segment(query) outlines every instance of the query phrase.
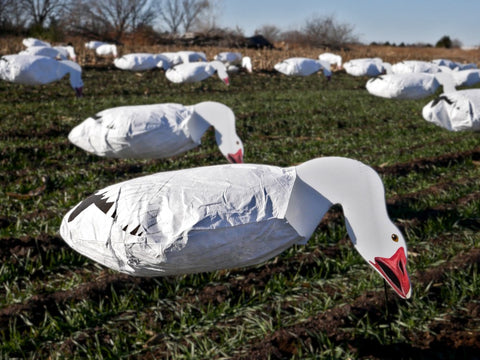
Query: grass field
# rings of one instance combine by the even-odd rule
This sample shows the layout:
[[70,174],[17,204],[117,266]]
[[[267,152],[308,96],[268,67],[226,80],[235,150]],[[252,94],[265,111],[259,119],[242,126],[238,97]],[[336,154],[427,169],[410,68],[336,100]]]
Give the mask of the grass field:
[[[254,58],[254,64],[268,64],[252,73],[232,75],[230,88],[214,78],[192,85],[169,84],[160,70],[138,74],[117,70],[108,65],[84,65],[84,98],[76,99],[67,81],[32,88],[0,81],[0,359],[164,359],[290,359],[479,359],[480,350],[480,140],[478,132],[452,133],[423,121],[421,109],[430,99],[411,101],[386,100],[369,95],[365,89],[366,78],[355,78],[339,71],[328,83],[321,74],[299,79],[286,77],[267,68],[273,60]],[[101,110],[120,105],[172,102],[191,104],[206,100],[222,101],[236,113],[238,134],[244,141],[246,162],[289,166],[320,156],[343,156],[357,159],[375,167],[385,183],[388,213],[405,234],[409,248],[408,264],[413,288],[412,299],[400,300],[389,288],[385,294],[383,282],[354,249],[347,236],[341,208],[333,206],[307,245],[294,247],[266,263],[255,267],[169,278],[134,278],[106,269],[71,250],[59,236],[58,229],[63,215],[83,198],[110,184],[155,172],[224,163],[211,130],[207,132],[200,147],[174,159],[141,161],[105,159],[90,155],[68,143],[67,134],[74,125]]]

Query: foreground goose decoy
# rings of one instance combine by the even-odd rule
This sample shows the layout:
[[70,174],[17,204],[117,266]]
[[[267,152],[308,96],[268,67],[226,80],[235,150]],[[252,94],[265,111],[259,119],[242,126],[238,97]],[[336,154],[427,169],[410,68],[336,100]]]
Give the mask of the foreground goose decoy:
[[286,75],[291,76],[308,76],[313,74],[321,70],[328,80],[330,80],[332,73],[330,68],[330,64],[324,61],[307,58],[299,57],[295,57],[286,59],[274,65],[274,69],[279,72]]
[[82,71],[81,66],[71,60],[58,61],[50,57],[30,55],[5,55],[0,60],[0,78],[10,82],[26,85],[42,85],[57,81],[61,79],[68,74],[70,75],[70,84],[76,93],[77,97],[82,96],[83,87],[83,83],[81,75]]
[[88,118],[71,130],[68,136],[70,142],[86,151],[100,156],[120,158],[154,159],[171,157],[183,153],[200,145],[202,136],[210,126],[214,127],[216,140],[221,152],[230,162],[237,163],[243,162],[244,151],[242,142],[235,132],[235,116],[232,110],[223,104],[216,102],[203,102],[195,105],[187,106],[172,103],[117,107],[102,111],[93,116]]
[[365,260],[387,281],[401,298],[410,298],[411,288],[407,267],[407,249],[405,241],[399,230],[388,217],[382,181],[373,169],[355,160],[335,157],[313,159],[297,166],[285,168],[255,164],[221,165],[166,172],[138,178],[109,186],[88,197],[73,208],[64,216],[60,229],[61,236],[73,249],[111,269],[137,276],[162,276],[194,273],[249,266],[264,262],[296,244],[305,244],[312,235],[324,215],[333,204],[341,203],[345,216],[347,230],[353,245]]
[[198,62],[182,63],[171,68],[166,71],[165,75],[168,80],[174,83],[191,83],[203,81],[216,73],[220,79],[227,85],[229,85],[229,77],[225,65],[219,61],[212,61],[210,62]]
[[465,130],[480,131],[480,89],[469,89],[464,90],[445,92],[424,106],[422,112],[423,118],[427,121],[451,131],[461,131]]

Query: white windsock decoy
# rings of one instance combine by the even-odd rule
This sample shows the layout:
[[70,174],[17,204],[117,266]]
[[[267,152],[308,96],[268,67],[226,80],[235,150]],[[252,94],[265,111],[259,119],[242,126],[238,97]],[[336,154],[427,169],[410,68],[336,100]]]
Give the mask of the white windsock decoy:
[[279,72],[289,76],[308,76],[313,74],[321,70],[328,80],[331,78],[332,73],[330,69],[330,64],[324,61],[301,57],[292,57],[284,60],[274,65],[274,69]]
[[50,57],[54,59],[61,60],[66,60],[70,58],[72,61],[76,61],[76,55],[73,46],[67,45],[69,46],[57,46],[53,47],[49,46],[30,46],[25,50],[20,52],[19,55],[26,55],[45,56]]
[[464,70],[452,71],[451,74],[453,77],[455,82],[455,86],[459,87],[462,86],[472,86],[480,82],[480,70],[478,69],[466,69],[468,70]]
[[162,52],[160,54],[168,59],[171,66],[172,67],[182,63],[182,59],[180,55],[176,52]]
[[160,68],[166,70],[171,67],[170,61],[167,57],[160,54],[140,53],[132,53],[126,54],[118,58],[114,59],[114,65],[118,68],[123,70],[138,71],[143,71],[150,70],[156,68]]
[[204,272],[250,266],[264,262],[296,244],[305,244],[314,232],[324,215],[333,204],[342,204],[347,231],[355,249],[388,283],[401,298],[411,297],[411,286],[407,269],[407,245],[400,231],[390,219],[387,212],[383,184],[379,176],[373,169],[358,161],[339,157],[326,157],[311,160],[299,165],[285,168],[255,164],[220,165],[165,172],[137,178],[106,187],[83,200],[69,211],[63,218],[60,229],[61,236],[74,250],[114,270],[137,276],[165,276]]
[[392,72],[395,73],[436,73],[442,71],[442,66],[435,64],[431,62],[416,60],[407,60],[396,63],[392,65]]
[[85,47],[88,49],[94,50],[100,46],[103,45],[109,45],[108,43],[100,41],[90,41],[86,43],[85,42]]
[[215,102],[203,102],[195,105],[187,106],[173,103],[117,107],[102,111],[93,116],[88,118],[71,130],[68,136],[69,141],[86,151],[101,156],[119,158],[155,159],[172,157],[183,153],[200,145],[202,136],[210,126],[214,126],[216,141],[222,154],[232,163],[242,163],[244,153],[242,140],[236,135],[235,123],[235,116],[232,110],[223,104]]
[[48,42],[44,41],[34,38],[30,37],[31,38],[24,38],[22,42],[25,47],[38,46],[46,46],[50,47],[52,45]]
[[367,76],[371,77],[380,75],[386,71],[384,65],[385,64],[381,58],[361,58],[357,59],[353,59],[343,64],[343,68],[344,68],[347,74],[354,76]]
[[451,131],[461,131],[465,130],[480,131],[480,89],[469,89],[464,90],[445,92],[424,106],[422,112],[423,118],[427,121]]
[[81,66],[72,61],[68,60],[59,61],[49,57],[29,55],[5,55],[0,60],[0,78],[10,82],[27,85],[42,85],[61,80],[65,75],[69,74],[71,87],[75,90],[77,97],[81,97],[83,89],[82,72]]
[[95,53],[99,56],[112,56],[115,58],[118,56],[117,49],[116,45],[112,44],[103,44],[95,48]]
[[319,59],[328,63],[331,65],[335,65],[337,70],[340,69],[342,69],[342,57],[339,55],[326,52],[328,53],[323,53],[319,55]]
[[391,73],[391,65],[384,63],[387,74],[375,77],[368,80],[366,84],[366,88],[370,94],[381,97],[395,99],[421,99],[434,94],[442,84],[444,91],[451,91],[455,90],[454,79],[450,72],[441,72],[433,74],[425,73],[403,73],[395,74]]
[[220,61],[220,62],[224,63],[227,68],[227,72],[236,72],[239,70],[239,66],[246,69],[250,74],[252,71],[252,67],[251,58],[247,56],[243,57],[241,53],[237,52],[222,52],[214,56],[214,60]]
[[207,60],[206,54],[204,52],[192,51],[178,51],[177,54],[181,59],[182,63],[197,62],[206,62]]
[[183,63],[175,66],[169,69],[165,72],[166,78],[170,81],[176,83],[190,83],[202,81],[217,73],[218,77],[227,85],[229,85],[229,77],[225,65],[219,61],[213,61],[209,62],[199,62]]

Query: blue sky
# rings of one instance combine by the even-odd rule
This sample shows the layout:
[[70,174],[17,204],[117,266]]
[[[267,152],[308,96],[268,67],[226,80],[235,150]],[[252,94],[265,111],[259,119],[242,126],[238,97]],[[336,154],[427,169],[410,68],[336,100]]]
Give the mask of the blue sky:
[[420,42],[434,44],[444,35],[448,35],[452,39],[458,39],[466,46],[475,46],[480,45],[480,0],[317,0],[222,0],[217,16],[217,24],[223,27],[241,28],[246,36],[253,35],[255,29],[267,24],[275,25],[283,30],[289,30],[300,29],[304,21],[315,15],[333,15],[339,23],[346,23],[354,26],[354,32],[363,43],[388,41],[392,43],[416,43]]

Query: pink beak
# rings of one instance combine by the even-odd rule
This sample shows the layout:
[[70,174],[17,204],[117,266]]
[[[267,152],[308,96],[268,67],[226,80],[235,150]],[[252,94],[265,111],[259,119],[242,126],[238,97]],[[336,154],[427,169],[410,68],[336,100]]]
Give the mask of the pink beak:
[[391,258],[374,257],[375,262],[370,262],[382,275],[399,296],[405,299],[411,298],[411,286],[406,266],[406,257],[404,248],[401,246]]
[[227,158],[229,162],[234,163],[243,163],[243,157],[242,150],[240,149],[234,154],[228,154]]
[[228,87],[229,83],[229,78],[228,77],[223,79],[224,82]]

